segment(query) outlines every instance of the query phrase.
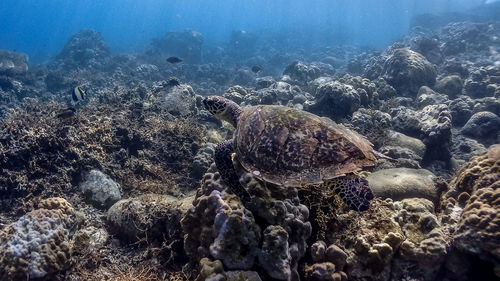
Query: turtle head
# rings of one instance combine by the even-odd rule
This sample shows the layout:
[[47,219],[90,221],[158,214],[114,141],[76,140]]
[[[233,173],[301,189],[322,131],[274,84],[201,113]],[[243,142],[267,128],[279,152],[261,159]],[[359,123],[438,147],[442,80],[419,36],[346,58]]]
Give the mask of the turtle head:
[[343,200],[349,207],[351,209],[358,211],[364,211],[368,210],[370,206],[370,202],[374,197],[374,196],[368,184],[368,181],[355,175],[350,175],[330,180],[329,184],[340,196]]
[[218,96],[209,96],[204,98],[202,102],[204,107],[211,113],[220,120],[224,120],[230,123],[235,127],[236,127],[239,116],[242,111],[239,105],[232,101],[228,99]]

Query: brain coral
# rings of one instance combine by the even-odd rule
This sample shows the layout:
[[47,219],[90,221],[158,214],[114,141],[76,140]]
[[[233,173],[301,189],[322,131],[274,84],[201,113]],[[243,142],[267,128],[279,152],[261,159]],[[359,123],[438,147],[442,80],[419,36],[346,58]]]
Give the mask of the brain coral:
[[491,146],[486,154],[472,158],[470,162],[463,167],[458,175],[451,183],[451,187],[445,196],[444,204],[449,205],[454,204],[463,207],[454,235],[453,245],[462,252],[470,254],[477,257],[482,260],[491,262],[494,267],[497,278],[500,277],[500,166],[500,144],[496,144]]
[[21,217],[18,221],[6,227],[0,234],[0,276],[2,276],[2,280],[25,280],[28,278],[40,278],[64,269],[68,264],[72,250],[72,246],[70,240],[75,222],[74,211],[70,204],[65,200],[61,198],[50,198],[40,202],[39,209],[30,212]]

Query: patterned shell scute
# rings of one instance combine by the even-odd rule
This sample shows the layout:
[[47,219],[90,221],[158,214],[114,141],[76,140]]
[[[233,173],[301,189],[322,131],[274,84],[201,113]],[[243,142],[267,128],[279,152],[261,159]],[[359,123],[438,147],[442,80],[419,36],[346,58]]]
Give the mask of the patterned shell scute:
[[330,120],[326,120],[307,112],[282,106],[262,105],[245,109],[241,115],[235,133],[235,150],[237,159],[245,169],[261,179],[275,184],[298,187],[310,184],[320,184],[324,180],[341,176],[359,170],[363,167],[373,165],[376,159],[373,151],[372,144],[360,135]]

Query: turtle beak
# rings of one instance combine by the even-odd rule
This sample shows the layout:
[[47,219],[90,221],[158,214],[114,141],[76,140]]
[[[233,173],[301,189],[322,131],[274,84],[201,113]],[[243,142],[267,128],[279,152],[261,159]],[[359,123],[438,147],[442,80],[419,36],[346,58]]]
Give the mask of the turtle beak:
[[204,99],[203,97],[202,104],[203,104],[204,108],[208,110],[208,100],[206,96]]

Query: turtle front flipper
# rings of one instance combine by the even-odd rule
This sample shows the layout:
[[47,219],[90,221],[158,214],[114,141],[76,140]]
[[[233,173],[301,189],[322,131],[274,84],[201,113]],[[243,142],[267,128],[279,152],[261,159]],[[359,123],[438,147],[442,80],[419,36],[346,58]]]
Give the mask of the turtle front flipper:
[[370,206],[370,202],[374,197],[366,179],[353,175],[339,178],[333,179],[328,183],[339,195],[348,206],[352,209],[358,211],[364,211],[368,210]]
[[231,156],[233,152],[233,139],[227,140],[217,145],[215,149],[215,153],[214,157],[215,163],[223,181],[230,189],[233,193],[240,197],[241,200],[245,203],[250,201],[250,195],[246,189],[240,184],[238,175],[235,170]]

